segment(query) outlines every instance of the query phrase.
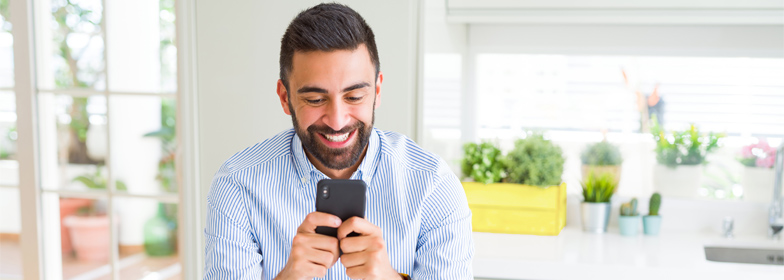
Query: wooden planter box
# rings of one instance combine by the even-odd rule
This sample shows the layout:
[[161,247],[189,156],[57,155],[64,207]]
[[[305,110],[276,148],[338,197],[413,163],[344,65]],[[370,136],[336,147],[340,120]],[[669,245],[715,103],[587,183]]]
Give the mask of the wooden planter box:
[[558,235],[565,225],[566,219],[566,184],[544,188],[533,186],[506,183],[486,184],[471,182],[462,182],[472,214],[473,231],[480,232],[539,235]]

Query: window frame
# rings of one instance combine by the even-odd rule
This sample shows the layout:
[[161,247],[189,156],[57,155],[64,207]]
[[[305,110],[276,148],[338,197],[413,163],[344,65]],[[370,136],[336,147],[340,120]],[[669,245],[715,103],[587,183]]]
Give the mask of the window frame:
[[[74,197],[92,199],[107,199],[109,212],[116,210],[112,202],[117,198],[143,198],[165,203],[174,203],[178,204],[179,224],[177,235],[179,240],[178,253],[183,269],[181,273],[183,279],[201,278],[201,272],[197,268],[203,266],[201,229],[203,224],[200,217],[201,208],[198,181],[197,133],[196,112],[198,105],[196,95],[195,62],[192,58],[195,54],[195,4],[193,0],[177,0],[174,5],[177,19],[175,24],[177,43],[177,78],[178,90],[174,92],[137,92],[109,91],[108,78],[104,90],[78,88],[68,89],[43,89],[37,86],[35,17],[39,14],[35,9],[36,0],[10,1],[9,9],[14,16],[8,20],[14,25],[14,87],[0,89],[15,93],[18,139],[31,139],[17,142],[17,160],[19,164],[19,181],[17,186],[3,185],[1,187],[19,189],[21,221],[20,241],[22,258],[22,274],[24,279],[58,279],[62,277],[59,270],[50,270],[49,263],[60,260],[59,254],[53,259],[44,252],[48,249],[60,251],[46,243],[44,227],[47,222],[43,214],[42,197],[48,194],[64,197]],[[180,187],[177,193],[146,194],[116,193],[111,166],[111,141],[109,133],[109,110],[107,106],[107,146],[106,163],[108,183],[107,189],[102,191],[78,191],[41,188],[41,180],[37,98],[39,93],[50,93],[75,97],[102,95],[108,100],[109,96],[152,96],[164,98],[174,98],[177,105],[177,114],[176,140],[178,147],[175,160],[176,172]],[[119,279],[118,227],[112,225],[110,229],[111,239],[111,253],[109,263],[113,279]],[[107,35],[105,19],[101,24],[104,41]],[[108,0],[101,0],[104,18]],[[106,54],[111,50],[104,48],[104,64],[109,64]],[[116,217],[109,215],[110,224],[116,224]],[[53,264],[59,267],[61,263]]]

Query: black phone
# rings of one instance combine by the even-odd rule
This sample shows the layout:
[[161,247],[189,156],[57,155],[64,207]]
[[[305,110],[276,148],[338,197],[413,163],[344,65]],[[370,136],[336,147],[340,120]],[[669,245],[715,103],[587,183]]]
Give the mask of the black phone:
[[[337,216],[343,221],[356,216],[363,218],[365,217],[365,203],[367,184],[361,180],[323,179],[318,182],[317,186],[316,207],[316,211],[327,213]],[[337,228],[319,226],[316,229],[316,233],[337,237]],[[358,236],[359,234],[352,232],[347,236]]]

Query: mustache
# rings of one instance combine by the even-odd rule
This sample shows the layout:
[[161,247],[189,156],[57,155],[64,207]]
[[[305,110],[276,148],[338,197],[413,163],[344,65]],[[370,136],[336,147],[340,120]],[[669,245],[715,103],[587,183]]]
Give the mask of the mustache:
[[346,126],[339,130],[335,130],[326,125],[312,125],[307,128],[307,131],[311,133],[332,134],[344,134],[352,131],[358,128],[363,128],[364,124],[358,121],[353,124]]

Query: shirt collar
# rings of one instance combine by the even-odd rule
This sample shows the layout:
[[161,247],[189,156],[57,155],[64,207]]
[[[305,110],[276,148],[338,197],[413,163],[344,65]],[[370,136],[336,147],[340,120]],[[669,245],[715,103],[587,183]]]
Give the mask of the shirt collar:
[[[369,139],[367,151],[358,168],[349,179],[362,179],[370,188],[372,179],[375,174],[378,165],[380,153],[380,138],[376,128],[372,128]],[[307,183],[314,175],[319,174],[324,177],[323,173],[316,169],[314,165],[309,160],[306,155],[300,139],[296,132],[292,138],[291,147],[294,163],[298,176],[302,183]],[[307,185],[302,184],[300,186]]]

